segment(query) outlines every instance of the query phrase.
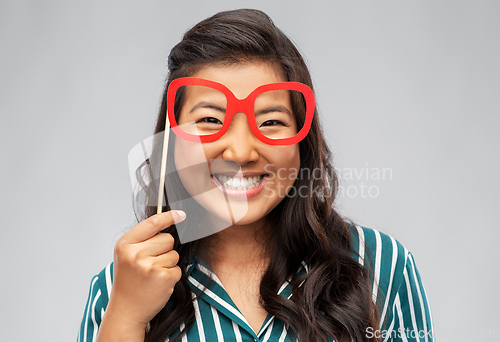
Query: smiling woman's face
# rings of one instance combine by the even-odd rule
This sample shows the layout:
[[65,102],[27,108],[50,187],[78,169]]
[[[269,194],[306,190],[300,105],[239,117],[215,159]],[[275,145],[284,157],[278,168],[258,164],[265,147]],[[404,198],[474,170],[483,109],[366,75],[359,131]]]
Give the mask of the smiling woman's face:
[[[281,202],[295,181],[300,165],[299,144],[281,146],[269,145],[256,138],[251,131],[245,113],[235,113],[228,131],[218,140],[208,143],[193,143],[176,137],[175,152],[175,164],[186,190],[209,212],[219,218],[240,225],[250,224],[265,220],[265,216]],[[253,90],[262,85],[284,81],[273,65],[261,62],[250,62],[223,66],[206,66],[190,76],[222,83],[239,99],[246,98]],[[198,127],[209,130],[213,124],[218,124],[224,120],[225,99],[219,95],[212,96],[214,103],[207,103],[206,99],[211,89],[195,89],[186,91],[182,109],[177,121],[179,125],[189,128],[192,121],[196,122]],[[276,115],[280,116],[282,121],[263,119],[257,122],[258,127],[264,129],[273,134],[273,127],[279,122],[279,127],[297,131],[289,96],[286,92],[277,92],[271,99],[262,98],[262,103],[254,105],[262,107],[258,110],[266,113],[266,106],[282,108]],[[192,167],[203,163],[206,167]],[[205,111],[198,116],[197,110]]]

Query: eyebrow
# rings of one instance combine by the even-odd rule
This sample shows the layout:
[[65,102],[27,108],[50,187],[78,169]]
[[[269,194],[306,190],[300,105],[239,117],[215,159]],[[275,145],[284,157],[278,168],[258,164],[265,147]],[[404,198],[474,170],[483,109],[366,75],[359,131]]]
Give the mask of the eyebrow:
[[262,114],[266,114],[272,112],[282,112],[292,116],[292,114],[286,107],[282,106],[275,106],[271,107],[260,110],[256,112],[255,113],[256,116]]
[[226,113],[226,108],[223,108],[207,102],[201,102],[197,104],[190,110],[190,113],[199,108],[205,108],[214,109],[223,113]]

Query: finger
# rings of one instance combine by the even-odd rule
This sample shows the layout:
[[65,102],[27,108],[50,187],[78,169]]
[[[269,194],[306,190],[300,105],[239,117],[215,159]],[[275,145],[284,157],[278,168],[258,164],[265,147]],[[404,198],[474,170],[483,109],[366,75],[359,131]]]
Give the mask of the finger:
[[179,260],[179,254],[174,250],[172,250],[168,252],[154,257],[154,262],[155,264],[164,268],[171,268],[177,266],[177,264]]
[[170,233],[159,233],[148,240],[141,242],[142,247],[141,247],[148,256],[157,256],[165,253],[174,249],[174,239]]
[[170,211],[153,215],[139,223],[123,236],[124,240],[131,243],[138,243],[146,240],[154,236],[159,232],[164,229],[176,223],[182,222],[186,216],[184,212],[179,210],[172,210]]
[[165,278],[163,279],[167,280],[164,285],[168,285],[167,284],[173,289],[173,288],[178,281],[182,278],[182,271],[180,267],[178,266],[172,266],[174,267],[167,268],[163,268],[163,272],[162,273]]

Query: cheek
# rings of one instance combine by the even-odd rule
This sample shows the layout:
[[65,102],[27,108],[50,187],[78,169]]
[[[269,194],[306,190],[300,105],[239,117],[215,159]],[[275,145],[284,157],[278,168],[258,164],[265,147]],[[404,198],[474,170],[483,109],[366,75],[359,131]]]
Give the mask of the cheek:
[[283,151],[280,151],[277,155],[277,159],[276,164],[283,165],[283,167],[290,169],[295,168],[299,169],[300,165],[300,155],[298,145],[290,145],[292,146],[288,146],[284,147]]
[[211,158],[210,154],[211,152],[210,148],[199,142],[190,142],[176,137],[175,144],[175,165],[178,170],[197,165],[203,164],[207,165],[207,161]]
[[190,142],[177,138],[176,140],[174,149],[175,153],[175,167],[180,178],[185,188],[192,196],[211,189],[210,174],[206,155],[201,143]]
[[290,162],[292,164],[293,168],[299,169],[300,167],[301,162],[300,161],[300,153],[298,144],[291,146],[294,148],[290,152],[291,159]]
[[274,166],[275,172],[278,172],[276,180],[281,183],[286,183],[286,185],[290,185],[294,183],[300,169],[300,155],[298,145],[289,146],[283,147],[278,151],[274,151],[273,157],[270,161]]
[[184,158],[181,158],[184,148],[181,141],[178,141],[180,140],[176,138],[175,142],[174,151],[174,157],[175,165],[177,170],[181,168],[183,168]]

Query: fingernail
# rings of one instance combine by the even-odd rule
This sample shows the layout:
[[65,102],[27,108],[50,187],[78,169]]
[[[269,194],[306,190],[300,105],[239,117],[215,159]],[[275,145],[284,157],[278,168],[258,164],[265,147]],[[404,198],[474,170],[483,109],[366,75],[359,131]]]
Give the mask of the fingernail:
[[181,221],[185,219],[186,217],[186,213],[184,211],[180,210],[176,210],[176,211],[179,216]]

